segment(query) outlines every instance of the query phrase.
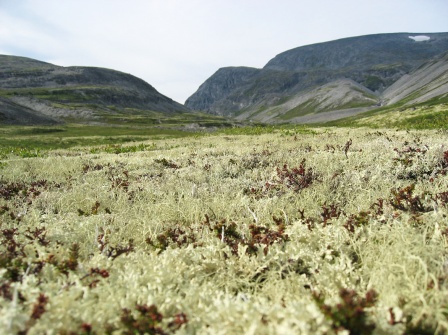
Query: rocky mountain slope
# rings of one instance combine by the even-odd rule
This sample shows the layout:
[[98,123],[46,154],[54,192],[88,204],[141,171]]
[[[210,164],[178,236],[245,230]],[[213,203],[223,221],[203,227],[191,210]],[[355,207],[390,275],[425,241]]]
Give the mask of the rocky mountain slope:
[[390,105],[402,102],[401,103],[407,106],[420,103],[433,99],[443,99],[448,97],[448,52],[447,52],[423,64],[417,69],[409,74],[405,75],[383,92],[382,98],[386,104]]
[[[186,102],[186,106],[192,109],[205,111],[209,113],[266,122],[299,122],[325,118],[323,112],[331,119],[340,115],[351,115],[389,103],[396,103],[395,93],[400,91],[402,96],[408,95],[415,85],[401,91],[399,87],[407,84],[406,77],[417,71],[414,76],[421,77],[428,71],[434,74],[444,72],[441,64],[447,61],[443,57],[437,60],[432,59],[448,51],[448,33],[415,34],[411,33],[397,33],[362,36],[349,38],[301,47],[281,53],[268,62],[264,68],[258,69],[243,67],[222,68],[201,85],[197,91]],[[426,94],[422,99],[433,97],[436,91],[443,94],[445,77],[440,76],[437,90],[427,88],[432,94]],[[426,85],[432,82],[432,74],[427,73]],[[417,80],[423,86],[424,81]]]
[[108,69],[91,67],[63,67],[23,57],[0,55],[0,123],[7,124],[44,124],[62,122],[68,120],[101,120],[105,115],[136,114],[142,115],[154,113],[173,114],[187,112],[188,108],[159,93],[154,87],[137,77],[117,71]]

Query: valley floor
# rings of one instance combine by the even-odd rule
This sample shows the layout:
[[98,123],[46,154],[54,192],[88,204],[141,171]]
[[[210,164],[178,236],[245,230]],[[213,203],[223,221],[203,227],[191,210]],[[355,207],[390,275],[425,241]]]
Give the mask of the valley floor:
[[23,158],[13,152],[3,154],[0,167],[0,333],[11,334],[320,334],[445,334],[448,330],[448,270],[447,266],[448,210],[448,154],[446,131],[406,131],[339,128],[316,128],[290,127],[253,135],[210,134],[180,138],[160,138],[121,146],[124,150],[109,151],[102,147],[77,147],[45,151],[34,157]]

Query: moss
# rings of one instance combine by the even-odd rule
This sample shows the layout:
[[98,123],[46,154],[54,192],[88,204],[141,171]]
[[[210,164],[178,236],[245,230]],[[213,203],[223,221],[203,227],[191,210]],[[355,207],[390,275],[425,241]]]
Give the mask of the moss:
[[[144,138],[145,127],[127,138],[138,141],[133,143],[48,150],[35,157],[10,154],[1,158],[0,189],[0,327],[10,333],[89,333],[93,334],[150,332],[187,334],[200,333],[314,334],[365,333],[401,334],[422,332],[445,333],[448,283],[445,272],[448,204],[448,155],[445,132],[437,131],[337,128],[314,128],[292,125],[228,129],[200,136]],[[2,137],[14,136],[68,139],[95,131],[98,139],[117,128],[114,137],[126,139],[126,128],[77,127],[72,125],[59,132],[31,133],[31,129],[0,127]]]

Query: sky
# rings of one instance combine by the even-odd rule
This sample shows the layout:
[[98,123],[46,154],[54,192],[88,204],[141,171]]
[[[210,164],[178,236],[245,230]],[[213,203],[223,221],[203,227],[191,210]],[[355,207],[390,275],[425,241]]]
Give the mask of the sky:
[[62,66],[92,66],[110,68],[142,78],[163,94],[182,104],[201,84],[221,67],[234,66],[246,66],[260,68],[279,53],[300,46],[343,38],[370,34],[403,32],[416,33],[448,32],[448,0],[205,0],[0,0],[0,54],[28,57]]

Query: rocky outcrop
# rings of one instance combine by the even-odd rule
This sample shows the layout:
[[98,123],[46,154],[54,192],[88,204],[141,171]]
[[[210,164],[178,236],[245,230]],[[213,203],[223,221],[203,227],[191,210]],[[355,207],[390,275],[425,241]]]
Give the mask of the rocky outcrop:
[[[210,78],[200,86],[196,93],[186,101],[186,105],[192,105],[198,110],[207,110],[208,106],[219,100],[224,99],[235,90],[251,83],[251,81],[260,71],[259,69],[244,67],[231,67],[220,69]],[[233,110],[238,110],[239,106],[235,108],[230,108]]]

